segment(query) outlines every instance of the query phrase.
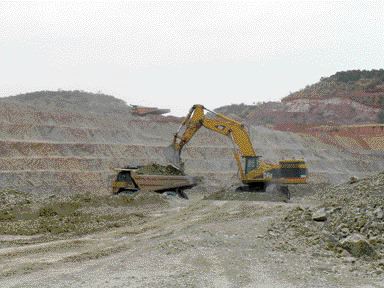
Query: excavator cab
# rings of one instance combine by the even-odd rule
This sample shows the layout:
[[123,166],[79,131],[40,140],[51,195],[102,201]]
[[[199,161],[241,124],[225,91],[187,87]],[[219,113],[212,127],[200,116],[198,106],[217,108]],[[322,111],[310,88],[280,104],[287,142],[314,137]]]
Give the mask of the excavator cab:
[[256,169],[259,168],[259,158],[260,160],[261,156],[246,156],[245,159],[245,174],[247,174],[251,171]]

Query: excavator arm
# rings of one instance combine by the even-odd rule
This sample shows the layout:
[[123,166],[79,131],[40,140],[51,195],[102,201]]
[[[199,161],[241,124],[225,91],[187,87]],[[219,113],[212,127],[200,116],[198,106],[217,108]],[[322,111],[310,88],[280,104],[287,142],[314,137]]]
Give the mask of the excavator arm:
[[[184,145],[188,143],[197,131],[203,126],[208,129],[223,135],[230,137],[237,146],[242,157],[250,156],[251,157],[256,156],[255,152],[247,132],[243,124],[221,114],[209,110],[200,105],[194,105],[191,109],[174,136],[173,144],[176,150],[181,152]],[[208,118],[204,112],[205,110],[210,112],[216,116],[216,118]],[[184,127],[184,132],[180,136],[180,132]]]
[[[230,137],[235,146],[234,154],[242,179],[244,179],[245,175],[241,163],[241,157],[251,160],[257,158],[247,131],[243,124],[235,120],[218,113],[209,110],[200,105],[194,105],[189,112],[174,136],[172,147],[174,149],[176,156],[171,157],[175,165],[179,167],[180,158],[180,154],[183,148],[192,138],[199,129],[203,127],[216,132],[225,136]],[[216,117],[213,118],[208,117],[205,113],[206,110]],[[249,161],[250,163],[256,161]]]

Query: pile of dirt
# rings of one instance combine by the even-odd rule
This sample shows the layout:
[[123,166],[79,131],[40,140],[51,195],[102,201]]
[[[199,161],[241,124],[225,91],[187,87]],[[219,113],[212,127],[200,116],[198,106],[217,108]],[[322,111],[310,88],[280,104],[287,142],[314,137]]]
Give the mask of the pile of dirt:
[[137,171],[138,174],[155,175],[168,175],[183,176],[184,174],[182,171],[170,165],[166,165],[166,166],[154,163],[152,164],[140,167]]
[[44,234],[50,237],[56,235],[68,234],[73,235],[80,235],[115,227],[130,225],[139,221],[144,222],[146,217],[141,213],[138,213],[138,206],[146,204],[144,200],[139,198],[137,201],[133,197],[126,195],[114,195],[100,196],[88,194],[78,194],[68,197],[52,197],[38,198],[30,197],[21,192],[10,190],[0,191],[1,198],[0,225],[0,234],[9,235],[29,235]]
[[133,204],[135,207],[140,206],[146,206],[150,205],[150,206],[162,208],[169,207],[169,201],[166,196],[159,193],[146,191],[141,191],[134,195],[133,200]]
[[369,264],[369,270],[379,273],[384,273],[384,173],[363,179],[353,183],[346,183],[325,188],[311,198],[318,201],[322,204],[314,208],[306,207],[297,207],[291,210],[287,216],[281,221],[274,223],[269,232],[270,237],[274,240],[275,247],[293,251],[301,250],[313,253],[325,252],[326,250],[337,257],[345,257],[349,259],[357,259]]

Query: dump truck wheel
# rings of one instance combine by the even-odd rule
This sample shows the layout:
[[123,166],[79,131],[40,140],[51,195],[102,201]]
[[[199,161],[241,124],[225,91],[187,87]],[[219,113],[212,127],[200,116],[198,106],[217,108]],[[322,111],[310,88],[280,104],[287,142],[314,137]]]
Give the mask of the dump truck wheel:
[[166,191],[162,193],[162,195],[175,197],[179,195],[174,191]]
[[162,193],[163,195],[176,197],[177,196],[184,199],[188,199],[188,197],[184,191],[182,190],[178,190],[176,191],[166,191]]
[[184,199],[188,199],[187,200],[189,199],[186,193],[182,190],[178,190],[177,192],[180,197]]

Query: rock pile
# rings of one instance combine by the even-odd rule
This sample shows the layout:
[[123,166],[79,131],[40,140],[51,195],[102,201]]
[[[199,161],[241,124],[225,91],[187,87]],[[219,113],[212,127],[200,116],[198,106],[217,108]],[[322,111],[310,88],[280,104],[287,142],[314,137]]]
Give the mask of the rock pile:
[[340,257],[352,257],[363,260],[378,264],[374,267],[384,272],[383,260],[384,256],[384,172],[377,175],[362,179],[355,182],[326,187],[313,196],[317,200],[322,204],[316,208],[302,207],[297,207],[291,210],[284,220],[273,225],[269,232],[278,247],[290,250],[305,249],[326,250]]

